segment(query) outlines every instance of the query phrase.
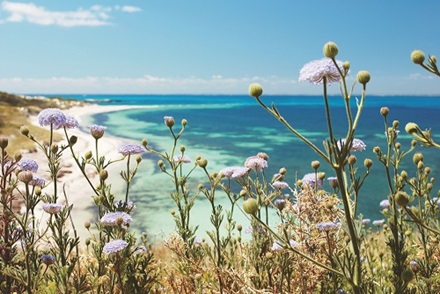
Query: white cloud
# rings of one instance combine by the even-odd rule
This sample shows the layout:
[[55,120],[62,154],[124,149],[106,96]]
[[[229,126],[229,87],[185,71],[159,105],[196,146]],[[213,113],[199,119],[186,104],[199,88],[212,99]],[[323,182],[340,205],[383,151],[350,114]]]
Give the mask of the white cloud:
[[90,93],[113,93],[140,94],[144,93],[159,94],[242,94],[247,95],[247,90],[250,83],[257,82],[264,84],[265,92],[273,94],[289,93],[291,88],[296,84],[296,80],[277,78],[279,77],[251,77],[231,78],[223,77],[219,78],[219,75],[214,75],[210,78],[202,78],[193,76],[187,77],[162,77],[151,75],[146,75],[142,77],[127,78],[115,77],[96,77],[92,76],[80,78],[61,77],[41,78],[6,78],[0,79],[0,87],[3,91],[20,94],[35,93]]
[[40,25],[56,25],[65,27],[88,26],[99,26],[110,25],[110,13],[114,10],[119,10],[123,12],[134,12],[141,11],[141,9],[133,6],[125,6],[121,7],[115,6],[115,9],[98,5],[94,5],[88,9],[79,8],[74,11],[51,11],[42,6],[38,6],[33,3],[26,3],[3,1],[0,6],[2,11],[3,11],[10,15],[0,22],[27,22]]

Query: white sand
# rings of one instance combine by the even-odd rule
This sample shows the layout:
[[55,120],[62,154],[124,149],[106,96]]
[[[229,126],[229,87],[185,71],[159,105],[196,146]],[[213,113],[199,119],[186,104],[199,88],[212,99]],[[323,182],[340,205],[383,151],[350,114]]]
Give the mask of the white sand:
[[[72,215],[74,224],[78,234],[81,238],[82,242],[90,235],[84,226],[85,221],[89,221],[93,223],[97,218],[95,205],[92,197],[95,195],[92,189],[75,162],[69,149],[66,149],[61,159],[61,173],[64,175],[59,179],[58,186],[58,199],[60,204],[66,204],[63,192],[62,191],[63,187],[70,205],[73,204]],[[67,110],[62,110],[65,114],[76,118],[84,131],[80,129],[74,129],[68,130],[69,136],[75,135],[78,139],[73,148],[78,157],[81,158],[88,151],[92,151],[95,157],[95,140],[88,131],[89,125],[84,125],[84,121],[89,117],[94,114],[118,111],[126,109],[139,108],[139,106],[110,106],[88,105],[83,107],[74,107]],[[118,138],[105,134],[98,142],[100,156],[105,156],[107,162],[110,159],[115,160],[121,158],[121,154],[118,153],[118,146],[123,142]],[[48,170],[47,159],[42,151],[38,149],[38,152],[33,153],[23,154],[23,158],[28,158],[36,160],[39,165],[39,170],[37,174],[47,179],[48,177]],[[126,164],[125,161],[112,164],[108,170],[110,176],[109,181],[116,176],[120,178],[119,173]],[[96,184],[98,181],[96,172],[91,167],[87,169],[87,173],[92,183]],[[43,223],[46,221],[48,215],[41,208],[39,204],[39,209],[36,213],[37,218]],[[43,189],[43,193],[53,194],[53,183],[47,187]],[[66,145],[64,131],[58,129],[58,132],[63,135],[64,140],[57,143],[60,145]],[[38,125],[37,115],[31,117],[32,124]],[[118,180],[118,185],[121,181],[122,180]]]

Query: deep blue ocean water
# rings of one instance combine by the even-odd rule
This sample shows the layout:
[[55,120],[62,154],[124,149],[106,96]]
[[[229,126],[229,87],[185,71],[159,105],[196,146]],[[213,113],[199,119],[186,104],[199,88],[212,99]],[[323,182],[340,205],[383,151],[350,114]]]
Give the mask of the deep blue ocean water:
[[[108,127],[107,132],[119,137],[140,141],[145,138],[160,151],[170,151],[172,141],[168,131],[163,122],[163,116],[173,116],[176,121],[176,128],[183,117],[189,121],[181,143],[186,146],[188,155],[193,158],[197,155],[208,158],[208,171],[217,171],[226,166],[243,164],[247,157],[263,152],[269,155],[269,167],[265,174],[272,175],[282,167],[288,168],[288,175],[286,181],[293,185],[296,179],[311,171],[310,162],[320,158],[263,109],[252,97],[246,96],[198,95],[62,95],[68,97],[90,101],[103,105],[148,105],[146,109],[134,109],[95,115],[93,119],[95,123]],[[391,109],[388,117],[389,125],[394,119],[400,122],[399,140],[405,150],[409,148],[411,137],[405,133],[404,128],[407,122],[416,122],[422,129],[431,128],[436,139],[440,140],[440,97],[404,96],[367,96],[359,125],[356,134],[367,146],[366,151],[354,153],[358,158],[358,170],[361,174],[365,171],[363,160],[368,157],[374,160],[372,172],[360,194],[359,210],[365,218],[378,219],[382,218],[380,211],[379,202],[387,197],[388,191],[382,166],[372,151],[373,147],[378,146],[385,150],[386,146],[384,122],[379,110],[383,106],[387,106]],[[136,228],[154,235],[165,234],[173,230],[173,223],[169,211],[175,208],[169,197],[172,185],[168,177],[160,173],[155,163],[158,158],[146,153],[145,158],[148,163],[140,171],[133,187],[132,200],[136,202],[137,208],[136,212],[142,221],[133,223]],[[327,135],[327,130],[323,99],[322,96],[264,96],[263,101],[269,105],[273,102],[287,121],[320,148]],[[342,138],[346,135],[347,121],[342,97],[330,97],[331,116],[335,135]],[[433,176],[439,176],[440,150],[417,148],[424,153],[426,165],[431,166]],[[209,211],[206,199],[200,199],[195,208],[194,225],[209,224]],[[413,176],[415,170],[411,160],[412,155],[400,166]],[[331,171],[321,160],[322,169],[328,177],[333,175]],[[356,112],[356,99],[352,97],[352,106],[353,116]],[[198,175],[204,181],[202,173],[195,173],[192,177],[196,182]]]

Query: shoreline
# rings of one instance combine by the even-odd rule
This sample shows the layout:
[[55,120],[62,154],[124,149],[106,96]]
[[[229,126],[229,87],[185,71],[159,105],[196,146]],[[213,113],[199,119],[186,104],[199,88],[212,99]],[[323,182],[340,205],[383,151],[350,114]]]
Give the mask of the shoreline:
[[[90,236],[90,232],[84,227],[84,223],[89,220],[92,224],[97,220],[97,216],[93,209],[95,206],[93,198],[94,192],[78,167],[71,154],[69,149],[66,149],[61,158],[61,169],[59,173],[58,190],[58,203],[66,206],[64,191],[69,205],[73,205],[71,216],[78,236],[82,242]],[[76,154],[80,158],[88,151],[95,153],[95,139],[87,132],[89,125],[83,125],[92,119],[93,115],[137,108],[148,108],[148,106],[126,106],[122,105],[118,106],[105,106],[94,104],[89,104],[82,106],[76,106],[61,111],[65,114],[73,117],[80,123],[78,128],[68,130],[69,136],[75,135],[78,139],[73,149]],[[109,159],[115,160],[122,157],[118,152],[118,147],[120,143],[130,141],[129,139],[116,137],[106,133],[98,142],[99,153]],[[37,152],[27,153],[23,153],[23,158],[27,158],[35,160],[39,166],[38,175],[47,179],[48,171],[47,159],[41,150],[37,148]],[[109,178],[108,182],[113,183],[112,179],[119,179],[115,183],[121,180],[119,173],[125,164],[125,161],[114,163],[108,167]],[[40,224],[45,224],[49,215],[43,211],[40,203],[37,207],[35,214],[36,219],[40,221]],[[86,173],[90,180],[94,185],[98,180],[98,174],[92,168],[86,169]],[[50,195],[54,192],[53,184],[50,184],[41,191]],[[39,126],[37,115],[32,115],[28,118],[32,125]],[[62,134],[63,140],[56,142],[60,145],[66,144],[65,136],[63,130],[54,131]],[[112,185],[112,192],[115,193],[123,188],[116,185]]]

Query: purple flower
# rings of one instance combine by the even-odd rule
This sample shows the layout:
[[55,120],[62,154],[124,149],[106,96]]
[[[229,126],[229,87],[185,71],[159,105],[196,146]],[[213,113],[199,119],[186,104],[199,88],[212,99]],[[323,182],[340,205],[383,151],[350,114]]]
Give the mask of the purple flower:
[[246,167],[234,166],[230,167],[227,167],[221,170],[220,173],[224,175],[227,178],[242,178],[248,175],[249,171],[250,170]]
[[388,199],[384,199],[386,200],[382,200],[379,205],[381,205],[379,206],[383,209],[389,208],[390,207],[390,203]]
[[141,154],[141,153],[145,152],[145,150],[143,146],[139,144],[130,143],[126,143],[126,144],[121,145],[118,150],[119,152],[120,153],[124,155],[124,156],[129,155]]
[[42,255],[40,258],[42,262],[48,266],[54,263],[55,263],[56,259],[54,256],[50,255]]
[[380,227],[381,226],[384,224],[385,220],[381,219],[383,220],[377,220],[373,221],[373,225]]
[[[351,150],[356,151],[362,151],[366,149],[366,145],[365,144],[362,140],[354,138],[352,142]],[[346,139],[342,139],[337,142],[338,146],[338,149],[341,150],[343,145],[345,145],[345,143]]]
[[105,126],[97,125],[94,124],[94,125],[89,126],[90,132],[92,136],[96,139],[101,139],[99,138],[103,137],[106,128]]
[[45,185],[46,180],[44,178],[34,175],[32,179],[29,183],[29,185],[33,186],[37,186],[42,187]]
[[62,209],[63,207],[64,206],[56,203],[45,203],[47,204],[43,204],[42,207],[44,211],[50,214],[58,214]]
[[132,221],[132,217],[128,214],[127,213],[118,211],[119,212],[109,212],[104,214],[100,221],[106,226],[115,226],[119,224],[121,224],[126,225]]
[[78,121],[73,117],[69,116],[66,116],[66,120],[64,124],[64,128],[65,127],[68,129],[72,129],[78,127],[79,125]]
[[[322,84],[325,76],[327,84],[330,84],[338,81],[342,78],[332,59],[328,58],[323,58],[321,59],[312,61],[304,65],[302,69],[300,70],[299,79],[300,82],[308,81],[314,84]],[[336,61],[339,68],[342,68],[342,61]]]
[[31,159],[27,159],[23,158],[25,159],[21,159],[18,163],[19,168],[23,171],[28,171],[37,172],[38,168],[39,168],[38,164],[35,160]]
[[128,246],[128,243],[125,241],[120,239],[116,239],[105,244],[103,248],[103,252],[107,254],[111,254],[116,253],[123,250],[124,249]]
[[191,160],[189,156],[187,155],[176,155],[173,157],[173,161],[176,163],[180,162],[185,163],[191,163]]
[[[321,188],[323,184],[323,180],[319,179],[315,173],[309,173],[305,175],[304,175],[301,181],[302,181],[303,186],[305,184],[309,186],[310,187],[314,187],[316,186],[317,190]],[[317,184],[316,182],[317,179]]]
[[288,183],[287,183],[283,181],[277,181],[271,184],[276,188],[281,190],[282,189],[288,188],[289,187]]
[[362,224],[364,225],[368,225],[366,224],[370,223],[371,220],[369,219],[362,219]]
[[66,122],[66,117],[62,111],[60,109],[56,108],[46,108],[39,113],[38,117],[38,121],[41,126],[51,126],[55,129],[58,129],[63,128]]
[[331,230],[336,229],[340,226],[340,223],[328,222],[322,222],[320,223],[319,223],[315,226],[319,229],[318,230],[327,232]]
[[274,201],[274,204],[276,208],[280,210],[280,211],[284,209],[286,201],[283,199],[278,199]]
[[268,167],[268,164],[266,160],[261,157],[257,155],[258,156],[252,156],[246,159],[244,166],[250,169],[254,169],[260,171],[264,170],[263,169]]

